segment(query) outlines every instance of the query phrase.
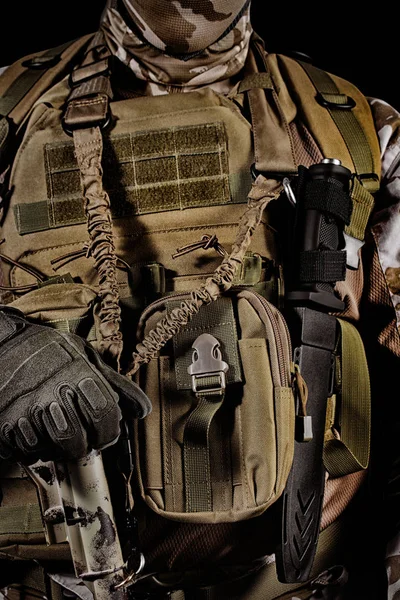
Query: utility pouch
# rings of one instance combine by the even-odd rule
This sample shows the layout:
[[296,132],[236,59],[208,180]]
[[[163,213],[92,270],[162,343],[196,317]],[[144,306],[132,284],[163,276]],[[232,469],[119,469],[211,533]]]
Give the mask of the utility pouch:
[[[153,511],[167,518],[183,522],[202,523],[235,522],[259,515],[278,499],[283,490],[292,463],[294,439],[294,402],[292,386],[291,349],[286,325],[280,312],[262,296],[252,290],[234,289],[211,304],[204,305],[185,328],[166,344],[161,353],[140,370],[140,384],[153,403],[152,413],[137,425],[136,448],[137,471],[142,498]],[[160,318],[167,316],[190,294],[166,296],[151,304],[143,313],[139,327],[139,340],[152,329]]]
[[[49,531],[44,528],[42,515],[53,503],[57,504],[56,485],[54,485],[54,475],[47,466],[33,465],[30,477],[23,467],[14,463],[3,462],[0,466],[0,484],[2,495],[0,510],[0,545],[3,554],[11,557],[30,558],[34,552],[36,557],[51,560],[69,559],[70,555],[68,544],[54,544],[54,537],[60,542],[59,534],[49,535]],[[95,339],[94,310],[97,298],[97,292],[87,284],[68,283],[47,283],[15,300],[10,305],[22,311],[26,317],[40,324],[45,324],[63,331],[77,334],[88,339]]]
[[39,324],[45,324],[65,332],[76,333],[92,342],[94,321],[93,310],[97,300],[97,293],[90,285],[74,283],[71,278],[71,282],[55,283],[46,283],[37,289],[30,292],[13,301],[10,305],[20,310],[30,319],[34,320]]

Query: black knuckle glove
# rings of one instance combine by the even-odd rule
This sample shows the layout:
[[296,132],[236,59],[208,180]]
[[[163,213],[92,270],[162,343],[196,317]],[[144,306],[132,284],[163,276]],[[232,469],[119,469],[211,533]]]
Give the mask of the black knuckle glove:
[[0,457],[31,463],[41,460],[76,459],[86,455],[91,448],[101,449],[113,443],[120,434],[121,405],[133,417],[142,418],[150,412],[151,404],[144,392],[133,382],[104,363],[96,351],[77,336],[60,332],[48,327],[28,322],[22,313],[3,305],[0,315]]

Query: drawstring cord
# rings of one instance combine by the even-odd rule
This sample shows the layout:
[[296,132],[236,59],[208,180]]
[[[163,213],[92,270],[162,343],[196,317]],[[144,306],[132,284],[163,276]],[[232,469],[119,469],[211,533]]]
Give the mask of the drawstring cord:
[[[36,271],[30,267],[16,261],[4,254],[0,252],[0,260],[5,262],[26,272],[32,276],[37,280],[37,283],[28,284],[20,286],[6,286],[0,285],[0,290],[3,291],[26,292],[38,288],[40,283],[45,281],[46,277]],[[0,240],[0,246],[5,242],[5,239]]]
[[[70,262],[82,257],[90,258],[91,255],[89,245],[88,243],[85,243],[82,249],[71,252],[51,260],[50,262],[52,266],[54,271],[56,271],[65,266]],[[117,268],[124,269],[129,271],[131,267],[126,261],[117,255]]]

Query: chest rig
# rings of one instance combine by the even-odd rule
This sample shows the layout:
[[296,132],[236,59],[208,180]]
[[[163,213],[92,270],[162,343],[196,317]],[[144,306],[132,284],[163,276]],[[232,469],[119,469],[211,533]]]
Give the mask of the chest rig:
[[[37,100],[24,125],[24,134],[9,175],[9,205],[4,212],[2,230],[3,302],[12,302],[31,317],[87,337],[113,366],[139,378],[138,367],[150,362],[142,383],[147,391],[161,385],[153,361],[159,351],[191,321],[203,332],[211,323],[226,349],[234,332],[235,314],[245,315],[243,295],[230,309],[219,308],[200,319],[202,305],[211,305],[223,290],[252,290],[278,307],[284,295],[277,224],[269,210],[271,199],[284,203],[282,180],[297,175],[299,165],[310,166],[325,157],[337,157],[352,173],[353,214],[346,230],[348,263],[354,268],[379,181],[379,150],[367,102],[354,85],[281,55],[267,55],[256,36],[242,78],[227,98],[208,89],[186,94],[113,100],[110,78],[109,51],[105,48],[100,34],[94,35],[79,66]],[[164,490],[159,465],[181,460],[158,439],[164,421],[155,410],[150,422],[134,432],[137,471],[143,476],[137,487],[143,499],[137,499],[138,537],[148,565],[144,585],[160,586],[158,574],[174,573],[171,590],[182,580],[201,585],[206,571],[213,571],[208,584],[230,576],[245,562],[244,571],[275,551],[274,514],[264,509],[282,494],[293,454],[292,439],[277,468],[285,473],[270,485],[275,492],[264,490],[264,500],[244,509],[239,499],[227,506],[219,482],[231,468],[229,457],[214,479],[207,475],[208,461],[199,462],[182,432],[176,433],[176,445],[183,444],[186,473]],[[177,379],[182,374],[180,388],[186,390],[189,363],[175,354]],[[217,501],[211,512],[202,491],[205,473]],[[285,443],[293,436],[294,414],[289,408],[281,417],[286,426]],[[222,447],[208,442],[208,427],[217,427],[208,413],[203,447],[215,455]],[[211,518],[185,518],[185,498],[175,490],[186,485],[186,513],[212,513]],[[179,397],[183,407],[173,417],[177,430],[187,411],[184,390]],[[252,369],[251,333],[242,344],[250,373]],[[153,463],[140,452],[138,439],[157,456]],[[160,301],[147,320],[139,317],[153,301]],[[137,321],[145,339],[135,351]],[[231,383],[239,386],[241,379],[230,368]],[[241,369],[232,349],[227,361]],[[199,435],[199,428],[186,428],[187,437]],[[243,461],[250,465],[257,444]],[[198,468],[200,472],[199,484],[191,483]],[[242,521],[233,509],[238,507],[245,515]],[[179,341],[190,348],[192,337]],[[184,309],[178,303],[189,293]],[[214,390],[215,378],[205,383]],[[288,406],[292,400],[291,391],[286,392]],[[271,532],[271,541],[266,543],[266,531]],[[289,380],[280,387],[291,389]],[[241,481],[230,482],[237,490]],[[195,500],[187,501],[188,489]],[[159,544],[160,535],[169,542]],[[217,361],[227,357],[215,354]]]

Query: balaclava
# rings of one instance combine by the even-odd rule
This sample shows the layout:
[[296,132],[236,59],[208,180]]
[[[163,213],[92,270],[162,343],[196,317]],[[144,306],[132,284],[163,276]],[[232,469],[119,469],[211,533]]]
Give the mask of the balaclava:
[[101,21],[101,26],[111,52],[133,71],[137,77],[147,83],[145,94],[154,95],[183,91],[191,91],[207,86],[223,93],[228,92],[232,85],[232,77],[242,69],[247,55],[252,28],[250,22],[250,0],[108,0]]

